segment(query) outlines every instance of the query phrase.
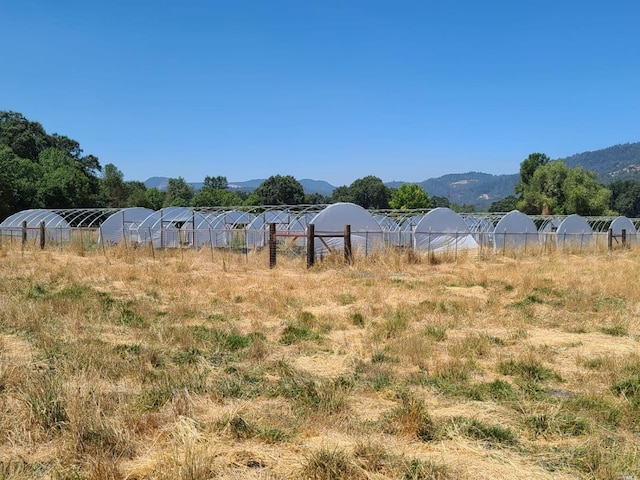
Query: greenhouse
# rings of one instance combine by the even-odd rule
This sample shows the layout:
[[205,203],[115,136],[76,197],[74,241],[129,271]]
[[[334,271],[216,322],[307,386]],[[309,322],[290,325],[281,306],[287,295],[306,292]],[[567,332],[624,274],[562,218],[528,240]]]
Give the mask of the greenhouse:
[[452,251],[474,249],[479,246],[473,237],[467,224],[461,216],[452,210],[448,208],[439,207],[432,210],[423,217],[420,222],[416,225],[413,236],[413,245],[416,250],[427,252],[433,252]]
[[538,231],[532,219],[528,216],[516,210],[513,210],[502,217],[498,222],[495,227],[493,235],[493,242],[494,250],[498,251],[506,249],[522,249],[539,244],[539,238]]
[[15,213],[0,223],[0,233],[4,236],[8,236],[18,238],[22,238],[23,225],[26,225],[26,233],[27,239],[35,239],[39,237],[40,233],[40,226],[43,222],[48,241],[69,241],[71,237],[71,225],[61,215],[52,210],[40,209],[32,209]]
[[320,237],[315,240],[315,252],[319,255],[325,255],[331,252],[339,251],[344,248],[344,232],[346,224],[351,226],[351,243],[353,251],[365,255],[381,250],[384,246],[383,241],[382,228],[369,211],[357,205],[350,203],[337,203],[328,206],[315,216],[310,223],[314,225],[315,234]]
[[134,207],[132,208],[126,208],[112,214],[100,225],[98,239],[99,243],[104,243],[113,245],[118,244],[122,241],[129,245],[138,241],[137,236],[137,229],[140,223],[150,216],[154,211],[150,209],[141,207]]
[[573,214],[561,221],[556,230],[556,237],[557,245],[560,247],[570,246],[582,248],[587,246],[591,243],[593,236],[593,230],[585,218],[579,215]]
[[586,248],[601,245],[611,249],[617,246],[637,244],[638,220],[620,216],[597,217],[536,215],[528,216],[516,210],[508,213],[469,213],[459,214],[448,208],[437,208],[430,210],[388,210],[370,211],[352,203],[338,203],[329,205],[313,205],[211,208],[170,207],[155,211],[144,208],[104,209],[32,209],[13,214],[0,224],[0,238],[25,242],[40,238],[41,224],[45,229],[46,243],[60,244],[77,238],[88,245],[150,245],[156,248],[218,248],[245,251],[264,248],[269,244],[270,224],[275,224],[277,246],[298,253],[304,252],[307,243],[308,225],[314,225],[315,234],[314,249],[319,256],[343,249],[345,227],[350,225],[352,250],[357,254],[367,255],[385,248],[410,249],[422,252],[442,252],[485,248],[503,253],[509,250],[539,248]]

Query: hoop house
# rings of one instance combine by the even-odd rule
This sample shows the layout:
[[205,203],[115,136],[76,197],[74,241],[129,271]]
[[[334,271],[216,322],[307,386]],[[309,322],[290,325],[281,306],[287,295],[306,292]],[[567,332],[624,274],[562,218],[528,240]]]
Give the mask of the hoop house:
[[211,230],[210,233],[210,241],[212,246],[217,247],[229,247],[235,244],[245,244],[245,239],[246,227],[256,218],[254,214],[235,210],[214,214],[208,215]]
[[137,234],[138,242],[143,244],[152,243],[154,247],[165,248],[174,248],[184,245],[194,246],[199,242],[203,243],[207,241],[200,238],[195,238],[195,225],[200,227],[204,224],[208,225],[206,218],[200,213],[185,207],[167,207],[153,213],[137,226]]
[[471,234],[468,226],[460,215],[448,208],[442,207],[438,207],[428,212],[415,227],[413,243],[415,249],[429,252],[444,251],[462,249],[473,249],[479,247]]
[[614,238],[618,238],[622,237],[622,231],[625,229],[626,241],[630,243],[637,243],[637,233],[636,228],[633,223],[630,219],[624,216],[620,216],[615,218],[612,222],[610,226]]
[[593,240],[593,230],[586,220],[581,215],[573,214],[565,218],[560,224],[557,229],[556,236],[557,245],[561,247],[570,244],[574,246],[582,247],[587,245]]
[[529,246],[539,244],[539,238],[537,229],[533,221],[530,217],[516,210],[513,210],[500,219],[496,225],[494,232],[494,249],[498,250],[506,248],[515,249],[525,249]]
[[381,214],[377,214],[379,215],[374,215],[374,219],[378,222],[383,232],[383,236],[386,243],[391,245],[400,246],[400,227],[395,219],[387,215]]
[[247,248],[259,248],[263,247],[268,243],[269,227],[269,223],[276,223],[276,231],[287,231],[293,215],[288,212],[280,210],[269,210],[255,217],[251,223],[246,228],[246,244]]
[[351,203],[336,203],[327,207],[316,215],[310,223],[314,225],[316,235],[336,235],[336,237],[324,237],[315,239],[315,252],[320,255],[335,251],[344,250],[344,229],[346,225],[351,225],[351,242],[353,251],[359,251],[365,254],[371,253],[383,247],[383,236],[381,227],[371,214],[366,209]]
[[471,234],[478,245],[489,245],[493,242],[494,225],[491,220],[491,219],[484,216],[465,216],[464,219],[465,223],[468,227]]
[[109,216],[100,226],[99,243],[118,244],[123,240],[128,244],[138,241],[137,234],[138,225],[155,212],[151,209],[140,207],[132,207],[123,209]]
[[23,222],[26,222],[28,239],[34,239],[39,237],[39,229],[41,222],[45,223],[46,241],[69,241],[71,238],[71,226],[62,216],[52,210],[42,209],[31,209],[18,212],[5,219],[0,225],[0,234],[12,236],[21,237]]

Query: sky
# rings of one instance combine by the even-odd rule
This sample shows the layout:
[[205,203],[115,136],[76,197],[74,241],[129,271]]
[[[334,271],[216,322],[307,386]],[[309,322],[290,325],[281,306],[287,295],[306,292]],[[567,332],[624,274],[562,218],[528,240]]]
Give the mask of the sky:
[[640,2],[628,0],[445,1],[373,0],[0,0],[0,21],[4,37],[0,68],[0,110],[12,110],[40,123],[48,131],[77,139],[84,151],[120,168],[126,180],[145,180],[151,176],[178,177],[196,183],[208,176],[225,176],[231,182],[282,175],[323,180],[339,187],[371,174],[388,181],[418,182],[447,174],[474,171],[496,174],[518,173],[520,163],[532,152],[543,152],[553,159],[640,140],[640,34],[638,30]]

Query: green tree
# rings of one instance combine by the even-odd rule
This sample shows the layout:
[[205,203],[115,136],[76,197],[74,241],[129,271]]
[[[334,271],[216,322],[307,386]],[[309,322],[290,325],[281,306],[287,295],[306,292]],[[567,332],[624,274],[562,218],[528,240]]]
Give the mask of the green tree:
[[165,201],[166,193],[154,187],[155,188],[150,188],[145,191],[145,204],[138,205],[149,208],[153,210],[159,210],[165,205]]
[[389,208],[390,190],[378,177],[372,176],[368,176],[356,180],[348,187],[338,187],[333,191],[332,201],[345,201],[357,204],[367,209],[382,209]]
[[276,175],[270,177],[260,184],[253,193],[259,205],[296,205],[304,202],[304,190],[302,185],[292,176],[288,175],[286,176]]
[[536,152],[529,155],[520,165],[520,181],[515,188],[515,193],[519,195],[523,194],[525,189],[529,186],[535,172],[538,168],[549,163],[551,159],[545,154]]
[[325,204],[329,203],[330,200],[331,199],[317,192],[305,194],[304,199],[304,204],[311,205],[316,205]]
[[522,197],[518,202],[518,209],[528,214],[548,213],[553,214],[605,215],[610,213],[609,204],[611,193],[608,189],[597,183],[595,173],[586,171],[580,167],[569,169],[562,161],[558,160],[549,162],[537,168],[530,180],[523,190]]
[[210,177],[212,176],[206,176],[204,180],[203,188],[215,189],[219,189],[226,190],[228,186],[228,182],[226,177],[222,176]]
[[636,218],[640,217],[640,181],[636,180],[623,180],[610,183],[608,186],[612,193],[610,204],[611,209],[622,215],[632,218]]
[[21,114],[16,112],[8,111],[0,111],[0,143],[9,147],[18,157],[37,162],[39,158],[40,152],[51,146],[51,142],[46,132],[40,123],[30,121]]
[[10,148],[4,145],[0,145],[0,220],[4,219],[15,212],[15,208],[17,203],[18,191],[16,183],[17,179],[16,170],[17,157]]
[[242,201],[238,195],[225,189],[217,188],[209,188],[203,187],[197,192],[196,192],[191,201],[191,205],[197,207],[229,206],[234,206],[241,205]]
[[430,200],[431,200],[431,206],[434,208],[439,207],[443,207],[450,208],[451,204],[450,200],[448,198],[444,197],[436,196],[432,196]]
[[147,201],[146,195],[147,187],[143,182],[139,181],[125,181],[125,187],[127,194],[126,207],[142,207],[151,208]]
[[194,188],[186,182],[182,176],[177,178],[169,178],[165,195],[164,204],[165,207],[172,206],[188,206],[190,203],[194,194]]
[[423,209],[430,208],[431,204],[431,201],[427,192],[423,188],[416,184],[405,183],[391,192],[391,198],[389,202],[390,207],[396,209]]
[[513,210],[517,209],[518,197],[514,195],[510,195],[502,199],[495,201],[490,204],[488,208],[488,212],[509,212]]
[[347,186],[339,186],[334,189],[331,196],[330,201],[332,203],[345,202],[349,203],[353,203],[353,197],[351,194],[350,188]]
[[110,163],[105,166],[100,181],[100,191],[104,206],[111,207],[123,207],[127,205],[128,200],[130,193],[125,182],[123,173],[114,165]]
[[89,180],[76,161],[65,152],[55,148],[48,148],[40,153],[39,162],[42,168],[42,176],[38,182],[38,196],[45,208],[66,208],[89,207],[94,206],[95,197],[93,197]]

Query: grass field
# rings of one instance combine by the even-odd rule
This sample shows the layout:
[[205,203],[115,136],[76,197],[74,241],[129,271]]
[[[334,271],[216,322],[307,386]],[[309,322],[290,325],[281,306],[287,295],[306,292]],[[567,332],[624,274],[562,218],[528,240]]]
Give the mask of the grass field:
[[269,271],[266,252],[243,255],[203,250],[149,252],[143,249],[41,250],[4,245],[0,249],[0,479],[384,479],[640,479],[640,249],[585,254],[475,255],[431,259],[394,252],[355,261],[350,267],[331,257],[308,271],[302,258],[278,258],[278,268]]

